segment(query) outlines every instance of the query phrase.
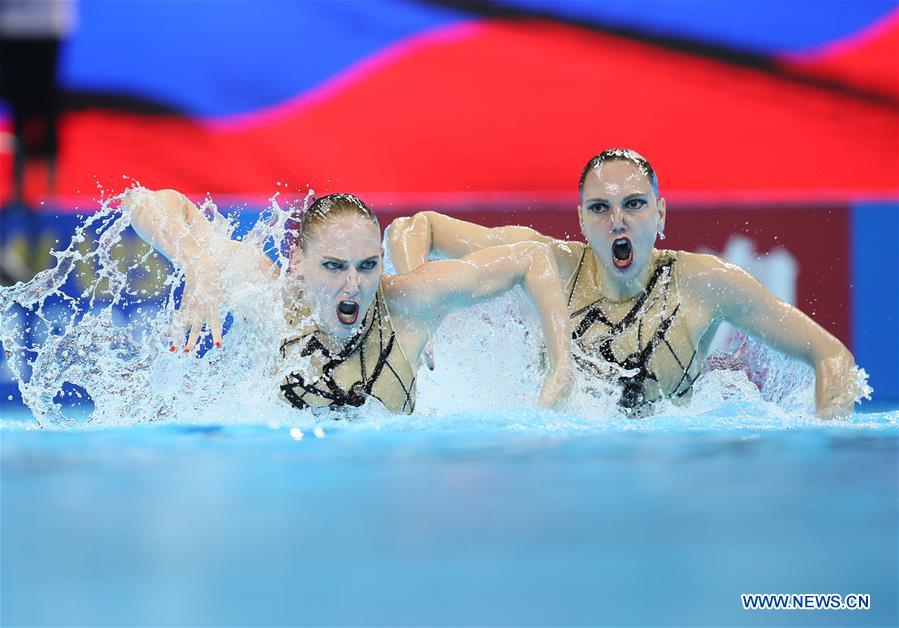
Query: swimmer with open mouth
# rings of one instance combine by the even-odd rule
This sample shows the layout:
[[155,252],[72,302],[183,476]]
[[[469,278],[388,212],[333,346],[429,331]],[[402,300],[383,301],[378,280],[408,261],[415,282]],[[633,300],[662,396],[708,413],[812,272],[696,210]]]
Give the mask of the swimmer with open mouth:
[[[521,285],[540,315],[550,366],[539,398],[543,406],[557,406],[567,398],[573,385],[570,326],[560,279],[553,254],[541,243],[525,242],[482,249],[462,259],[426,263],[406,274],[384,277],[380,226],[374,213],[357,197],[347,194],[333,194],[316,199],[305,213],[290,258],[291,287],[289,320],[295,331],[280,347],[285,364],[303,366],[287,375],[280,388],[284,399],[297,408],[329,406],[358,406],[373,397],[393,411],[408,413],[414,411],[416,372],[425,344],[446,315]],[[221,269],[231,263],[248,265],[239,273],[248,281],[273,283],[278,272],[263,252],[247,249],[251,244],[231,240],[212,229],[211,224],[187,198],[174,190],[151,191],[137,187],[126,196],[123,209],[131,212],[132,225],[147,242],[183,268],[187,280],[178,319],[183,323],[175,332],[175,343],[187,333],[186,353],[192,351],[203,329],[209,329],[217,346],[223,345],[219,309],[226,307]]]
[[340,322],[345,325],[354,325],[358,319],[359,305],[357,302],[350,300],[343,300],[338,303],[337,310],[337,315]]
[[629,149],[609,149],[588,160],[579,180],[580,200],[578,216],[586,243],[553,239],[524,226],[487,228],[429,211],[396,220],[389,230],[388,242],[395,265],[400,272],[421,264],[432,251],[451,257],[465,255],[484,247],[528,241],[542,243],[552,249],[565,284],[574,340],[580,350],[575,362],[582,371],[605,378],[608,371],[596,368],[597,361],[611,363],[628,371],[618,379],[621,386],[620,404],[628,413],[643,414],[651,411],[653,401],[667,397],[677,402],[689,398],[694,381],[699,377],[715,331],[725,321],[765,341],[770,346],[813,367],[816,372],[815,413],[824,418],[849,415],[861,392],[855,360],[843,344],[798,309],[779,300],[746,272],[714,256],[655,248],[657,239],[663,239],[667,215],[666,200],[659,195],[658,175],[644,157]]
[[616,239],[612,244],[611,250],[612,254],[612,260],[615,267],[620,270],[625,270],[629,268],[633,262],[633,252],[630,240],[626,237],[622,237]]

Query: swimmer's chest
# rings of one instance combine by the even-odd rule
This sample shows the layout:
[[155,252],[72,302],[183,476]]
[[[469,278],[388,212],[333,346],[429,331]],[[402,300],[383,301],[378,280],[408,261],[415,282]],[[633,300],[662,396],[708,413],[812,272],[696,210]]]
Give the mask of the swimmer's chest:
[[589,247],[576,273],[569,281],[568,290],[573,336],[581,358],[576,360],[581,370],[603,372],[602,368],[594,368],[597,361],[611,362],[628,369],[640,371],[635,375],[647,402],[665,396],[683,396],[688,394],[690,385],[701,369],[701,358],[689,328],[674,276],[676,256],[666,251],[661,251],[646,290],[634,300],[618,303],[606,300],[598,289],[595,277],[595,261]]
[[361,338],[352,339],[342,351],[329,351],[313,333],[287,341],[281,349],[288,374],[281,385],[282,397],[297,408],[355,406],[362,405],[370,397],[374,397],[388,409],[395,412],[410,413],[414,410],[415,396],[415,373],[405,357],[386,312],[382,311],[367,319],[360,332]]

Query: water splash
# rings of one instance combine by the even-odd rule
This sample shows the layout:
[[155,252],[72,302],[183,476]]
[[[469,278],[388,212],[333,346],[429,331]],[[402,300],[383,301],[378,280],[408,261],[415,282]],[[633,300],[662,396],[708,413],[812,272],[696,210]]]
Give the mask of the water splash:
[[[40,425],[69,425],[86,416],[87,422],[105,425],[163,420],[253,421],[261,408],[272,409],[268,416],[279,415],[277,350],[284,333],[284,295],[289,290],[290,278],[280,244],[288,234],[289,212],[281,209],[276,200],[243,238],[246,250],[268,248],[280,273],[274,282],[254,282],[241,275],[246,266],[231,260],[223,269],[223,284],[229,287],[226,300],[230,311],[227,350],[208,350],[209,342],[193,356],[170,352],[168,333],[184,279],[179,271],[158,274],[154,289],[138,295],[130,278],[144,268],[149,257],[157,254],[143,246],[135,257],[123,259],[119,251],[131,218],[125,194],[146,194],[143,190],[135,189],[103,201],[99,210],[80,225],[67,249],[53,253],[56,267],[41,272],[30,282],[0,289],[0,336],[8,365],[17,381],[22,398]],[[200,208],[209,215],[216,230],[230,238],[236,223],[224,218],[209,199]],[[74,280],[90,266],[95,270],[90,286],[79,293]],[[63,404],[61,398],[76,395],[76,402]]]
[[[537,316],[519,289],[447,318],[434,338],[437,371],[419,370],[417,411],[414,417],[393,415],[373,401],[358,409],[298,412],[279,398],[279,385],[289,367],[281,362],[278,351],[282,339],[290,335],[283,312],[296,288],[288,269],[289,243],[295,240],[294,207],[281,208],[276,194],[267,209],[240,239],[243,252],[268,251],[278,271],[274,281],[256,282],[246,277],[247,264],[231,258],[222,269],[230,315],[223,350],[210,350],[209,341],[193,356],[169,351],[168,333],[184,280],[182,273],[160,264],[149,289],[137,289],[134,275],[147,272],[157,254],[144,244],[123,257],[122,241],[132,220],[124,194],[143,194],[139,187],[103,201],[99,210],[82,221],[66,249],[52,252],[57,264],[28,282],[0,289],[0,340],[23,399],[40,426],[63,426],[81,423],[103,426],[159,421],[210,423],[259,423],[306,426],[326,418],[364,418],[365,429],[485,429],[519,431],[646,430],[673,424],[704,427],[820,425],[814,417],[814,375],[811,369],[741,336],[726,353],[711,357],[688,405],[659,404],[657,416],[641,420],[627,419],[616,404],[621,392],[611,382],[620,374],[611,371],[605,380],[579,378],[576,394],[562,413],[535,410],[545,364]],[[210,198],[200,206],[221,237],[236,238],[237,220],[224,218]],[[88,267],[96,269],[86,288],[78,290],[74,279],[85,274]]]

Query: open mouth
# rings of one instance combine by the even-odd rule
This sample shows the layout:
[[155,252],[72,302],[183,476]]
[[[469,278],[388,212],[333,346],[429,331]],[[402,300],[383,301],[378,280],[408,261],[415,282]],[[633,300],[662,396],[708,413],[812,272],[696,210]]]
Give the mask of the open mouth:
[[348,300],[343,300],[338,303],[337,308],[337,317],[340,322],[345,325],[352,325],[358,320],[359,307],[358,303]]
[[612,259],[615,267],[622,270],[630,267],[633,261],[633,250],[631,242],[629,238],[624,237],[613,240],[612,247]]

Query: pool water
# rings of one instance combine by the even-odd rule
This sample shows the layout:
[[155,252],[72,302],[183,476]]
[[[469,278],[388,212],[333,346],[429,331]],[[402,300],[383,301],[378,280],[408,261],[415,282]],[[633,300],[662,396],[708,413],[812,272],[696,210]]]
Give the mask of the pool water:
[[[459,413],[442,416],[260,424],[147,424],[125,427],[38,430],[26,415],[6,412],[2,423],[2,625],[410,625],[897,626],[899,410],[857,415],[844,422],[748,420],[740,407],[723,407],[717,416],[655,417],[639,421],[577,418],[551,413]],[[741,608],[740,593],[819,593],[870,593],[869,611],[748,611]]]

